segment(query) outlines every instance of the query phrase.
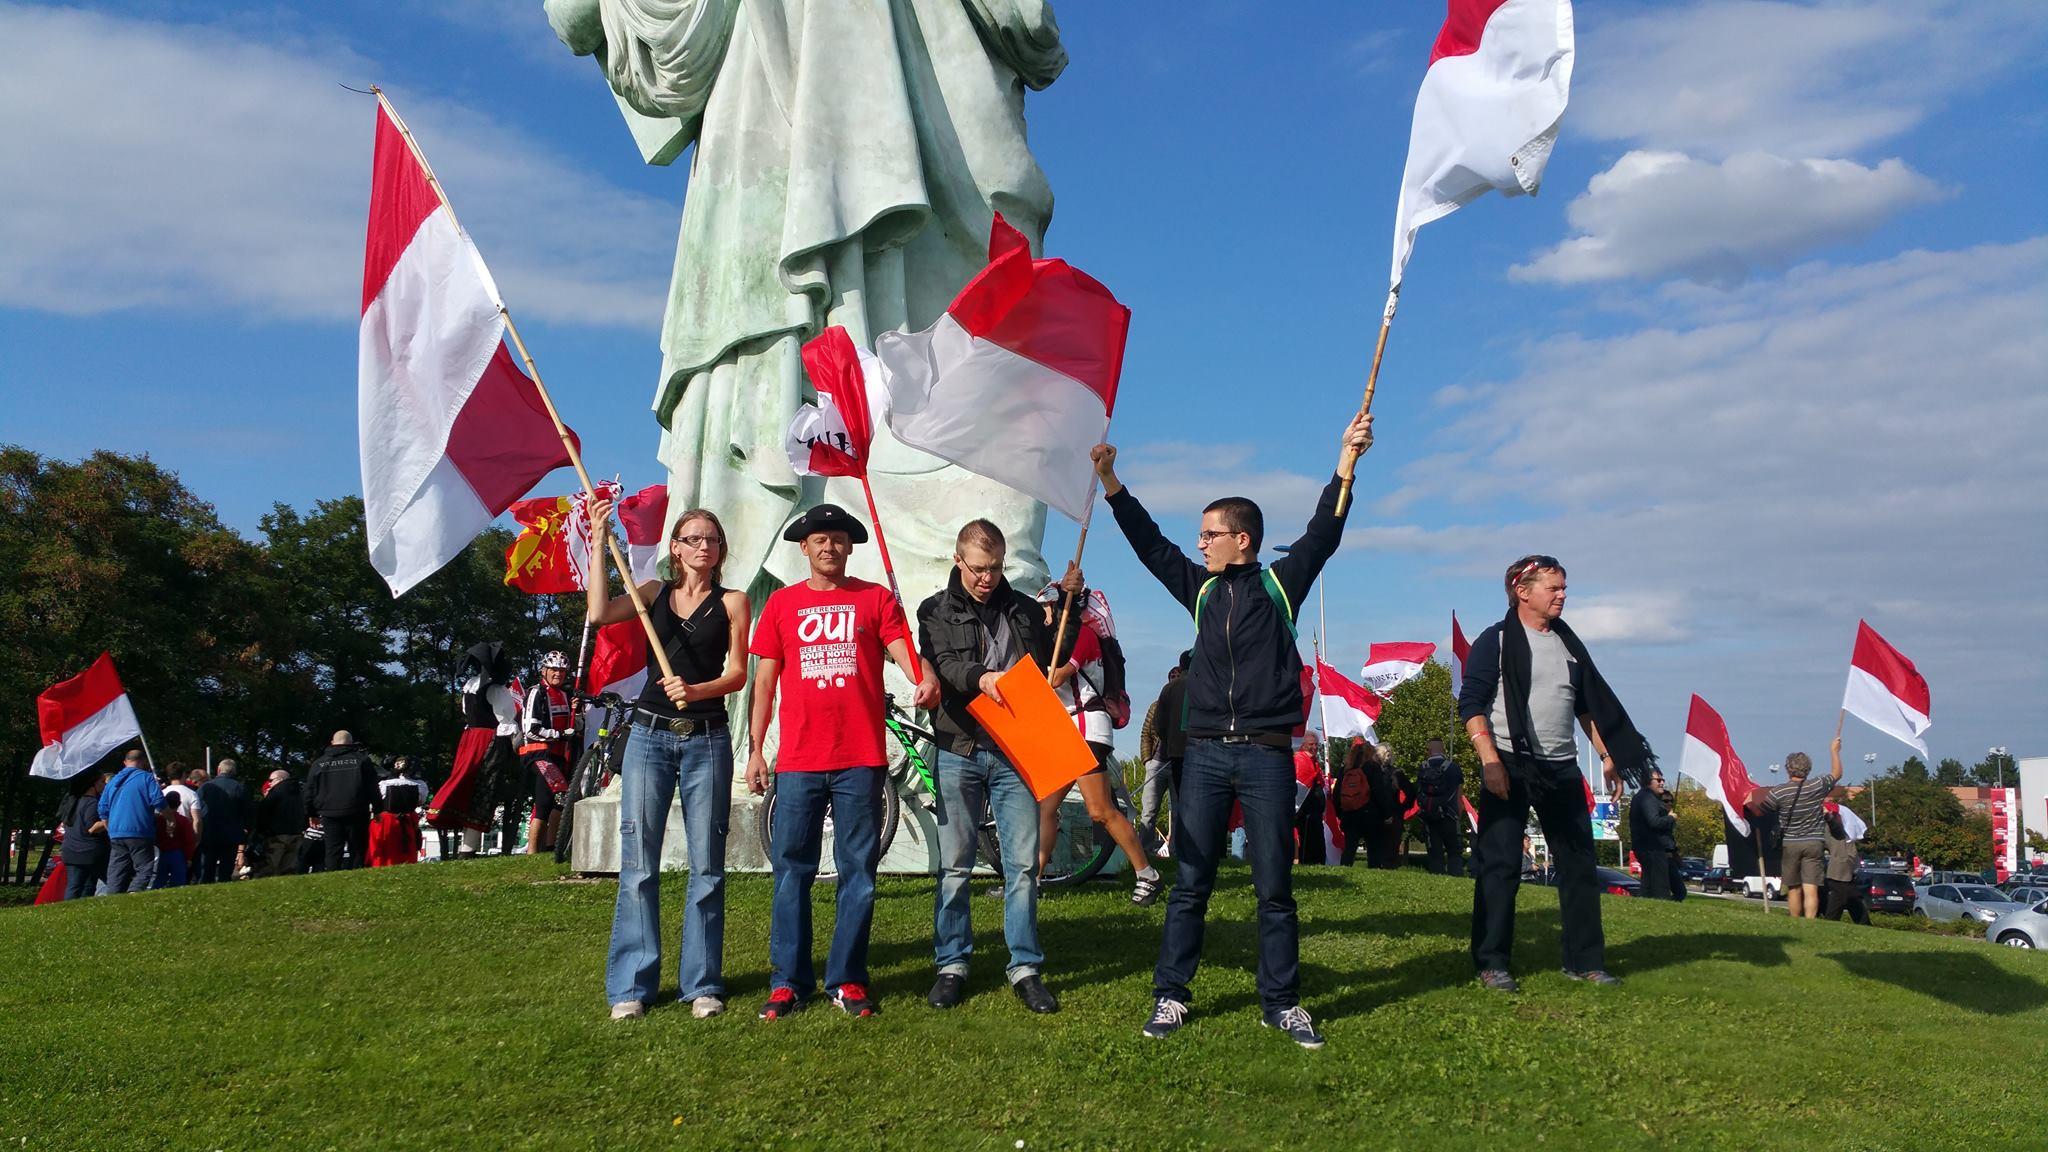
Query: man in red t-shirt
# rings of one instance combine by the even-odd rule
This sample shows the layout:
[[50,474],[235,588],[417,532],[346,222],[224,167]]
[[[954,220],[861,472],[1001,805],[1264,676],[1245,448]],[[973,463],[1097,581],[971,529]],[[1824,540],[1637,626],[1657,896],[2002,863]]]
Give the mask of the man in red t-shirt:
[[771,773],[763,752],[770,717],[781,694],[770,861],[774,879],[770,939],[772,988],[761,1018],[775,1020],[799,1010],[816,989],[812,957],[811,889],[818,869],[826,814],[833,819],[838,910],[825,974],[832,1001],[851,1016],[870,1017],[877,1009],[868,994],[867,954],[879,849],[881,790],[885,785],[883,654],[885,650],[916,686],[914,704],[925,709],[938,703],[937,677],[917,665],[903,608],[888,588],[845,574],[851,547],[868,540],[866,527],[837,505],[819,504],[791,523],[782,538],[799,544],[811,567],[808,580],[775,591],[767,598],[753,630],[750,653],[759,659],[753,683],[747,784],[756,795],[766,793]]

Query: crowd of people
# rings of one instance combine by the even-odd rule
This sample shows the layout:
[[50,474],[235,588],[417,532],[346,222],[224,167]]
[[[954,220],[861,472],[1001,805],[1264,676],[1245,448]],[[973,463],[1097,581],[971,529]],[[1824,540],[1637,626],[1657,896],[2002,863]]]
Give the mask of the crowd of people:
[[[887,786],[883,661],[903,672],[937,736],[935,783],[939,876],[933,909],[932,1009],[957,1007],[971,992],[971,880],[986,812],[993,823],[1001,871],[1006,984],[1027,1011],[1059,1011],[1038,929],[1041,880],[1057,833],[1059,795],[1041,803],[976,714],[975,701],[1003,702],[1003,673],[1023,659],[1049,668],[1047,677],[1097,761],[1078,783],[1091,818],[1123,850],[1133,869],[1132,899],[1141,906],[1166,895],[1152,1005],[1141,1031],[1163,1040],[1190,1019],[1210,897],[1221,860],[1238,854],[1248,862],[1257,903],[1257,993],[1263,1023],[1309,1049],[1325,1041],[1301,1000],[1296,863],[1399,867],[1410,817],[1419,819],[1429,868],[1446,875],[1468,872],[1465,827],[1474,826],[1471,958],[1482,986],[1511,993],[1516,891],[1529,869],[1525,831],[1532,813],[1546,836],[1562,913],[1562,968],[1568,977],[1608,986],[1589,800],[1578,768],[1578,736],[1591,742],[1610,785],[1639,785],[1630,816],[1646,883],[1655,892],[1683,893],[1672,865],[1675,823],[1654,757],[1563,614],[1565,567],[1554,556],[1523,556],[1505,571],[1506,617],[1474,637],[1457,708],[1481,768],[1476,806],[1464,798],[1462,769],[1434,739],[1411,777],[1383,742],[1357,741],[1327,766],[1305,716],[1295,611],[1341,543],[1343,478],[1333,475],[1301,537],[1273,564],[1262,563],[1263,514],[1256,502],[1227,496],[1208,505],[1196,537],[1200,561],[1169,541],[1116,471],[1117,449],[1102,444],[1093,454],[1101,492],[1140,562],[1191,615],[1195,637],[1149,710],[1139,734],[1145,768],[1134,822],[1115,805],[1113,734],[1130,712],[1105,602],[1072,565],[1034,598],[1008,584],[1007,541],[995,523],[977,518],[959,528],[948,583],[908,612],[890,588],[848,575],[848,557],[869,539],[866,525],[836,504],[815,504],[785,527],[809,576],[770,594],[757,612],[748,595],[720,583],[727,536],[711,509],[692,509],[674,519],[665,554],[665,575],[618,597],[594,578],[585,605],[592,626],[632,619],[645,606],[665,674],[651,676],[634,704],[621,768],[619,883],[604,981],[613,1019],[642,1017],[661,989],[663,955],[659,885],[668,814],[679,799],[690,863],[678,950],[678,1000],[700,1019],[725,1012],[725,859],[736,750],[728,728],[728,696],[751,684],[751,720],[741,777],[750,792],[774,792],[769,915],[770,993],[759,1014],[765,1021],[802,1012],[819,995],[811,901],[829,819],[838,882],[821,989],[829,1002],[856,1018],[878,1012],[867,965]],[[437,792],[409,772],[402,756],[386,767],[339,731],[301,779],[276,771],[252,797],[224,760],[210,778],[169,765],[160,777],[136,753],[114,774],[76,780],[63,814],[67,897],[421,859],[420,821],[462,836],[462,853],[489,822],[497,778],[514,764],[533,788],[528,850],[551,842],[573,745],[567,660],[552,652],[522,702],[499,645],[480,645],[465,656],[464,727],[451,773]],[[1827,787],[1806,787],[1807,763],[1795,756],[1789,783],[1752,801],[1780,813],[1795,913],[1818,909]],[[1171,804],[1170,887],[1147,853]],[[1371,445],[1371,416],[1356,417],[1340,440],[1349,454]],[[609,530],[610,507],[591,507],[598,544]]]

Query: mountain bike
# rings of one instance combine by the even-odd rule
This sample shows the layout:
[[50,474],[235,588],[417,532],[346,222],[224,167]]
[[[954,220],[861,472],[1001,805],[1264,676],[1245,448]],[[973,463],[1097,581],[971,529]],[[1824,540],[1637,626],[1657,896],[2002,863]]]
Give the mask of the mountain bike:
[[562,796],[554,856],[557,863],[567,863],[570,858],[574,822],[580,802],[603,792],[621,769],[625,745],[630,733],[633,705],[614,692],[594,696],[578,693],[575,698],[578,704],[595,705],[599,717],[594,735],[574,766],[566,793]]

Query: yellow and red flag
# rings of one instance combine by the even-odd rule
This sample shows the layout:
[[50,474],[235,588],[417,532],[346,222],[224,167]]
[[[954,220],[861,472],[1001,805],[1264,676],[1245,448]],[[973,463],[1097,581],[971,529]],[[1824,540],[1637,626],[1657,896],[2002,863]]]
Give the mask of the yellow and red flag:
[[[507,550],[504,583],[532,594],[574,593],[585,590],[585,568],[589,557],[590,537],[586,493],[567,496],[536,498],[516,502],[507,510],[523,528]],[[623,489],[615,480],[597,483],[599,496],[616,504]]]

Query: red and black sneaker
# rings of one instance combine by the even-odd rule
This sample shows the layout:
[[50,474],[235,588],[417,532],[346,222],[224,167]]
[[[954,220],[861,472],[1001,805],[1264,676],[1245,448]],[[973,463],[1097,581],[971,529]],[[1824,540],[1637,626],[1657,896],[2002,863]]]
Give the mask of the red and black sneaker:
[[857,1018],[871,1017],[877,1014],[878,1008],[863,985],[847,983],[837,986],[830,994],[831,1001],[848,1015]]
[[784,1018],[803,1010],[803,1002],[790,987],[776,987],[759,1014],[760,1019],[772,1021]]

